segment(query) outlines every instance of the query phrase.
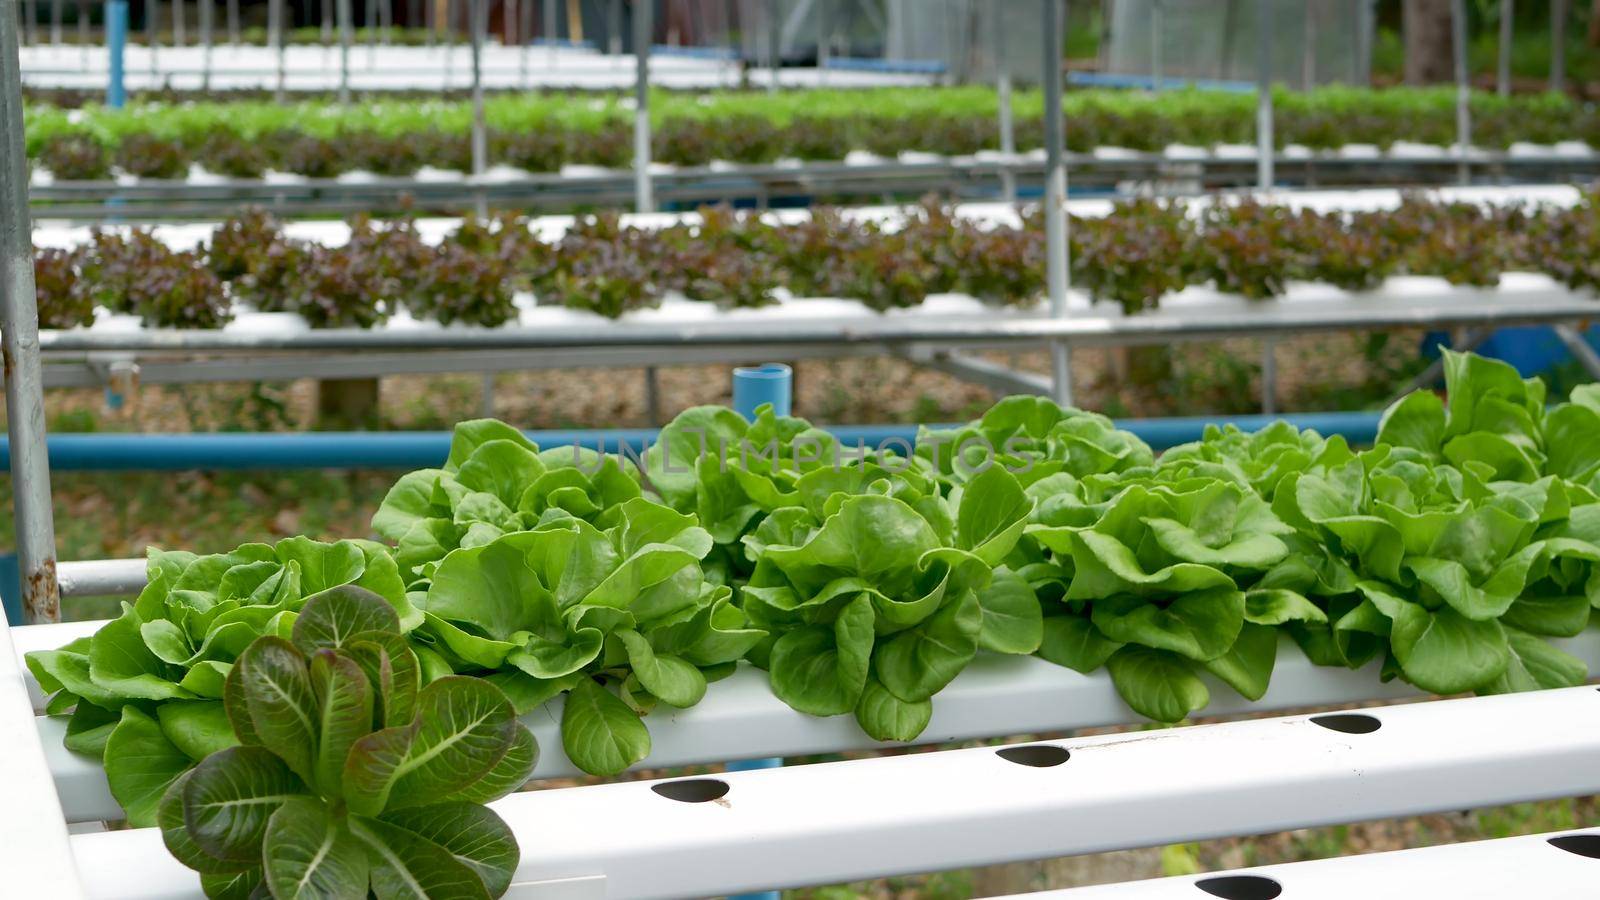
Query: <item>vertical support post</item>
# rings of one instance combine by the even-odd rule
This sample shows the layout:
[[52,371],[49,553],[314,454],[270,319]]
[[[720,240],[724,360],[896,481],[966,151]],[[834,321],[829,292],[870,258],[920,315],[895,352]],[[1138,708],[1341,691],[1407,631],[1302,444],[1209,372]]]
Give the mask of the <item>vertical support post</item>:
[[37,0],[24,0],[20,5],[20,12],[24,21],[24,41],[28,46],[38,45],[37,24]]
[[393,0],[379,0],[379,18],[380,38],[383,45],[388,46],[392,43],[393,9]]
[[269,29],[271,33],[271,42],[275,52],[276,66],[275,101],[281,104],[285,98],[286,64],[286,41],[284,31],[284,0],[270,0],[269,13]]
[[[791,367],[781,364],[764,365],[734,368],[732,407],[739,414],[751,422],[756,418],[756,408],[771,403],[775,414],[782,416],[791,415],[793,375]],[[779,768],[784,764],[782,758],[766,758],[730,762],[726,764],[727,772]],[[760,892],[732,896],[729,900],[779,900],[778,892]]]
[[1468,149],[1471,143],[1470,86],[1468,67],[1467,24],[1465,0],[1452,0],[1451,6],[1454,66],[1457,85],[1456,97],[1458,180],[1463,184],[1470,183],[1470,166],[1468,160]]
[[378,0],[366,0],[364,13],[365,27],[368,33],[367,40],[368,53],[367,57],[369,70],[376,69],[376,58],[378,27],[378,14],[377,10]]
[[1514,35],[1515,0],[1501,0],[1499,7],[1499,28],[1497,70],[1497,93],[1502,97],[1509,97],[1511,92],[1511,77],[1512,47]]
[[1152,0],[1150,23],[1152,90],[1157,93],[1163,89],[1163,69],[1162,46],[1164,31],[1163,0]]
[[335,18],[333,0],[320,0],[319,4],[320,20],[320,39],[325,47],[332,45],[335,27],[334,22]]
[[350,67],[350,57],[352,38],[352,13],[351,4],[354,0],[337,0],[338,23],[340,46],[340,71],[338,95],[340,105],[348,105],[350,101],[350,87],[349,83]]
[[213,0],[198,0],[198,10],[200,35],[202,50],[202,67],[201,90],[207,92],[210,88],[214,38],[213,33]]
[[622,34],[623,20],[623,13],[622,0],[609,0],[607,11],[607,34],[608,54],[615,56],[621,56],[624,44]]
[[59,47],[63,39],[62,27],[63,19],[63,0],[51,0],[50,17],[50,41],[52,45]]
[[1001,2],[992,2],[989,7],[990,43],[997,84],[998,120],[1000,150],[1005,159],[1002,163],[1000,175],[1002,198],[1007,204],[1014,204],[1016,200],[1016,182],[1015,173],[1011,168],[1016,152],[1011,74],[1005,51],[1001,15]]
[[[1067,313],[1070,272],[1068,221],[1066,213],[1067,178],[1064,156],[1064,119],[1062,101],[1063,60],[1061,0],[1043,0],[1044,13],[1043,42],[1044,129],[1047,158],[1045,207],[1047,282],[1052,318],[1063,319]],[[1071,405],[1073,392],[1070,365],[1070,347],[1058,340],[1051,343],[1053,398],[1062,405]]]
[[89,58],[89,24],[91,4],[89,0],[77,0],[76,6],[77,16],[77,37],[79,45],[81,66],[84,70],[88,70]]
[[174,47],[181,47],[186,45],[186,21],[185,4],[184,0],[172,0],[172,18],[174,41]]
[[557,50],[556,43],[558,28],[558,15],[556,6],[557,0],[542,0],[543,36],[547,43],[549,64],[553,71],[555,67]]
[[758,407],[770,404],[777,416],[789,416],[792,410],[792,368],[784,364],[770,363],[757,366],[738,367],[733,370],[732,407],[740,415],[753,423]]
[[423,17],[425,36],[425,46],[431,49],[435,44],[438,25],[436,19],[436,5],[435,0],[423,0]]
[[520,22],[520,5],[519,0],[506,0],[503,16],[503,26],[500,34],[502,46],[514,46],[517,39],[521,37]]
[[[828,66],[832,50],[832,31],[831,0],[815,0],[817,20],[817,60],[819,85],[826,85]],[[999,2],[990,4],[992,8],[998,8]]]
[[113,108],[122,108],[126,102],[124,60],[129,18],[129,0],[108,0],[105,12],[105,26],[108,56],[107,106]]
[[1273,415],[1277,413],[1277,403],[1276,390],[1277,384],[1276,337],[1263,338],[1261,379],[1262,413],[1266,415]]
[[1273,69],[1273,22],[1272,9],[1274,0],[1257,0],[1257,163],[1257,185],[1259,190],[1270,190],[1274,181],[1274,150],[1272,85]]
[[645,401],[647,422],[650,426],[659,428],[663,420],[661,404],[661,394],[658,367],[650,366],[645,368],[644,375]]
[[239,0],[227,0],[227,24],[229,43],[235,46],[239,45],[241,40]]
[[1560,92],[1565,90],[1565,79],[1567,40],[1567,28],[1569,17],[1569,0],[1552,0],[1550,29],[1552,42],[1551,53],[1551,67],[1549,77],[1549,91]]
[[634,163],[636,206],[637,212],[646,213],[655,211],[652,181],[649,170],[651,158],[651,125],[649,109],[649,57],[653,27],[653,0],[634,0],[633,40],[636,62],[634,150]]
[[158,53],[160,42],[159,34],[160,24],[160,0],[146,0],[146,34],[147,38],[150,72],[153,82],[158,70]]
[[[472,108],[471,145],[473,176],[475,180],[481,179],[487,168],[488,151],[482,80],[482,51],[487,28],[487,0],[468,0],[468,8],[471,45],[471,92]],[[480,189],[476,196],[477,211],[480,219],[486,217],[485,199]]]
[[1317,7],[1315,3],[1308,2],[1303,6],[1302,51],[1302,90],[1309,91],[1315,86],[1317,77],[1317,64],[1316,41],[1317,28],[1316,11]]
[[778,0],[766,0],[765,7],[767,15],[767,33],[766,42],[770,80],[768,86],[768,92],[776,92],[779,85],[779,73],[781,66],[781,48],[782,26],[779,9]]
[[528,81],[529,60],[533,37],[533,14],[534,0],[523,0],[521,11],[522,23],[520,34],[521,46],[519,54],[519,84],[526,88]]
[[9,10],[0,15],[0,341],[3,345],[8,433],[11,441],[11,470],[18,557],[22,578],[24,620],[31,623],[60,621],[60,608],[42,378],[28,198],[28,165],[24,149],[24,129],[17,19]]
[[483,418],[491,418],[495,417],[495,398],[496,374],[492,372],[484,372],[482,376],[481,385],[480,410]]

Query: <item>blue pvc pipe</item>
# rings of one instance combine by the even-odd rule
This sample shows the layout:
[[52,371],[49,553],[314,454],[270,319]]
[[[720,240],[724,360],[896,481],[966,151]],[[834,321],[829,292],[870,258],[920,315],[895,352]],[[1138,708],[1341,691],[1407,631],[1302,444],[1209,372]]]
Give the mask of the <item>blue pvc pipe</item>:
[[9,625],[18,626],[25,624],[22,611],[19,557],[14,553],[0,554],[0,607],[3,607],[4,619]]
[[127,0],[109,0],[105,11],[106,37],[109,56],[107,94],[107,107],[123,108],[126,98],[124,83],[124,53],[128,28],[129,9]]
[[[792,407],[792,369],[788,365],[772,363],[758,366],[738,367],[733,370],[733,392],[732,405],[735,411],[748,420],[754,420],[758,407],[770,404],[777,415],[788,416]],[[784,765],[781,757],[728,762],[726,766],[727,771],[744,771],[780,768]],[[778,892],[757,892],[730,896],[729,900],[781,900]]]
[[[57,433],[48,436],[50,466],[57,471],[153,471],[318,468],[417,468],[439,465],[448,454],[450,432],[198,433],[178,434]],[[1257,415],[1130,420],[1117,422],[1158,450],[1201,438],[1205,425],[1231,423],[1251,432],[1279,419],[1329,435],[1342,434],[1353,444],[1369,444],[1375,439],[1379,413],[1306,413],[1278,417]],[[574,445],[617,452],[623,447],[636,454],[657,437],[654,429],[528,431],[529,438],[543,448]],[[828,429],[847,445],[879,446],[886,440],[914,441],[918,427],[909,425],[836,426]],[[9,467],[9,437],[0,435],[0,462]]]
[[768,363],[760,366],[738,367],[733,370],[732,408],[747,419],[753,421],[759,406],[770,404],[777,416],[788,416],[792,407],[792,370],[787,364]]
[[[1083,72],[1074,71],[1067,74],[1068,85],[1147,90],[1156,88],[1155,78],[1146,75]],[[1190,89],[1234,93],[1254,93],[1259,88],[1255,82],[1211,79],[1161,78],[1160,86],[1167,89]]]

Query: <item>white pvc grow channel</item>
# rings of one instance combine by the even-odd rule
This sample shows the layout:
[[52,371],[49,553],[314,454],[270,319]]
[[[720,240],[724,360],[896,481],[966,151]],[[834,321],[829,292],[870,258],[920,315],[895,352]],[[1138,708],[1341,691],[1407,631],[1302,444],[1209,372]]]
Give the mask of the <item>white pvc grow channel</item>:
[[[493,804],[524,847],[514,896],[539,897],[538,885],[602,877],[605,898],[648,898],[699,896],[1069,855],[1600,792],[1600,730],[1593,727],[1600,696],[1592,686],[1519,695],[1442,701],[1337,714],[1269,719],[991,748],[964,749],[708,776],[518,793]],[[165,853],[158,830],[142,829],[73,835],[72,850],[88,897],[175,900],[197,896],[198,877]]]
[[1417,900],[1421,898],[1450,898],[1454,900],[1506,900],[1510,898],[1539,898],[1543,900],[1586,900],[1595,896],[1594,884],[1600,876],[1600,834],[1592,831],[1526,836],[1261,867],[1249,869],[1028,894],[1026,900],[1206,900],[1207,896],[1235,900],[1308,900],[1351,900]]

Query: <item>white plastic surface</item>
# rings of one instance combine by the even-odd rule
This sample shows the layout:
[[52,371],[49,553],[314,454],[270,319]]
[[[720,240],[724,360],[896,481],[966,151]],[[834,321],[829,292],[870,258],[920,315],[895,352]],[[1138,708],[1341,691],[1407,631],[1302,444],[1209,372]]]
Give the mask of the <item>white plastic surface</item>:
[[1420,900],[1427,897],[1454,900],[1513,900],[1518,897],[1545,900],[1592,900],[1600,879],[1600,860],[1559,849],[1550,839],[1576,838],[1600,842],[1600,834],[1591,831],[1534,835],[1335,858],[1246,869],[1019,895],[1015,900],[1202,900],[1211,895],[1196,886],[1200,882],[1239,876],[1270,879],[1280,887],[1282,900]]
[[[493,804],[524,848],[518,881],[603,875],[612,900],[713,895],[1103,851],[1600,792],[1600,730],[1594,727],[1600,696],[1592,686],[1517,695],[1441,701],[1369,710],[1382,726],[1368,735],[1329,730],[1302,716],[1049,742],[1071,752],[1064,764],[1040,768],[1008,761],[990,748],[945,751],[717,775],[729,788],[720,799],[695,804],[673,800],[652,791],[655,781],[517,793]],[[197,877],[162,852],[158,832],[145,829],[73,836],[88,896],[154,900],[195,896]]]

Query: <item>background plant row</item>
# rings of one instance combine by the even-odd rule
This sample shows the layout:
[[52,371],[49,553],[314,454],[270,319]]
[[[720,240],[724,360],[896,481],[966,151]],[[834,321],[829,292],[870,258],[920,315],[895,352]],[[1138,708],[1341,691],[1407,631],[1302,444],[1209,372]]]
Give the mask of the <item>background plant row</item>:
[[752,422],[721,406],[682,412],[646,451],[631,456],[533,445],[519,430],[491,418],[459,423],[443,465],[402,475],[372,516],[382,542],[290,539],[210,555],[153,550],[148,587],[95,635],[28,658],[55,715],[69,715],[67,747],[104,757],[112,791],[136,824],[150,824],[167,784],[235,738],[224,724],[236,660],[262,635],[294,636],[311,597],[353,586],[383,599],[415,655],[420,685],[462,674],[491,681],[521,714],[561,696],[561,745],[580,769],[615,775],[649,756],[651,709],[693,707],[743,660],[765,671],[776,697],[810,716],[850,715],[875,740],[912,741],[928,726],[937,694],[981,654],[1033,655],[1085,674],[1103,669],[1131,709],[1158,722],[1177,722],[1209,704],[1207,675],[1252,700],[1265,695],[1285,636],[1315,665],[1361,668],[1377,660],[1381,673],[1432,693],[1503,692],[1583,684],[1587,666],[1549,640],[1584,635],[1600,601],[1600,385],[1578,387],[1567,402],[1547,407],[1544,385],[1497,361],[1445,352],[1446,396],[1417,391],[1390,407],[1369,450],[1280,422],[1253,435],[1223,427],[1160,455],[1104,417],[1032,397],[1007,397],[965,427],[921,431],[912,447],[851,448],[806,421],[760,409]]
[[[137,104],[120,111],[93,106],[71,111],[37,104],[26,109],[28,156],[62,180],[96,180],[110,177],[113,165],[125,173],[152,178],[186,178],[191,163],[234,177],[258,177],[269,169],[322,178],[358,170],[393,176],[410,175],[425,165],[470,172],[470,107],[467,103],[385,99],[344,107],[320,100],[291,105],[260,101]],[[772,94],[729,91],[694,97],[659,91],[652,99],[655,161],[700,166],[716,160],[759,164],[783,157],[834,161],[857,149],[889,157],[908,150],[960,156],[999,147],[996,94],[984,87],[796,91]],[[493,96],[486,105],[492,160],[537,172],[555,171],[567,163],[623,168],[632,160],[630,99],[616,95],[546,93]],[[1184,90],[1157,94],[1088,90],[1066,95],[1068,148],[1084,153],[1102,145],[1157,152],[1172,144],[1254,143],[1254,97]],[[1386,147],[1399,140],[1449,146],[1456,138],[1453,91],[1438,89],[1328,87],[1305,93],[1281,91],[1275,96],[1275,136],[1280,146],[1292,143],[1322,150],[1362,142]],[[1475,145],[1502,149],[1514,142],[1600,141],[1600,111],[1557,94],[1507,98],[1481,93],[1473,98]],[[1042,146],[1042,97],[1035,91],[1015,97],[1017,146],[1024,151]]]
[[[153,326],[211,328],[227,322],[238,302],[262,311],[298,312],[314,327],[371,327],[404,308],[417,319],[495,327],[516,320],[515,291],[532,291],[540,302],[612,316],[658,305],[667,291],[733,308],[775,303],[780,288],[797,297],[849,297],[877,310],[917,306],[930,294],[962,292],[994,305],[1028,305],[1038,300],[1044,284],[1043,227],[1037,212],[1026,213],[1022,227],[978,225],[929,200],[896,229],[821,207],[800,224],[776,224],[722,207],[702,209],[700,222],[650,230],[624,225],[615,213],[582,217],[557,241],[541,240],[521,215],[467,221],[435,246],[422,241],[410,221],[352,220],[352,239],[337,248],[286,237],[274,218],[257,210],[224,223],[197,250],[173,251],[147,231],[95,232],[91,241],[71,250],[45,249],[34,258],[41,325],[64,329],[93,322],[96,308],[137,315]],[[1291,280],[1324,282],[1352,290],[1371,290],[1393,274],[1440,275],[1455,284],[1493,286],[1505,270],[1543,272],[1577,291],[1600,286],[1600,209],[1591,195],[1570,208],[1440,203],[1412,196],[1393,211],[1321,214],[1244,201],[1204,206],[1143,200],[1120,203],[1107,217],[1072,220],[1073,284],[1132,313],[1155,307],[1164,295],[1201,283],[1254,299],[1282,295]]]

